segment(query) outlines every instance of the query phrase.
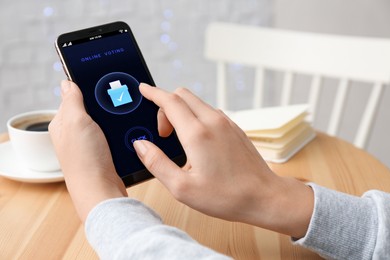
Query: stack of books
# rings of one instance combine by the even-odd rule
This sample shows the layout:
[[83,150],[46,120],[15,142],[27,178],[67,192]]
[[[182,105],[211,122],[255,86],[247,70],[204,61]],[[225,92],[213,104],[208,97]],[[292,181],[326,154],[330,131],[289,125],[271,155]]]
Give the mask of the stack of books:
[[311,124],[307,121],[308,109],[308,105],[295,105],[276,107],[271,107],[256,109],[244,110],[228,113],[228,115],[239,127],[243,129],[266,161],[277,163],[282,163],[288,160],[308,143],[316,136]]

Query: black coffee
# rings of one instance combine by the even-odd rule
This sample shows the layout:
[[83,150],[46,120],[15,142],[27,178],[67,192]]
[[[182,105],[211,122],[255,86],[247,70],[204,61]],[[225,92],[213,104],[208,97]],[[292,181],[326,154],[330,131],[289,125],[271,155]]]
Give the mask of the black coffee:
[[50,122],[51,121],[47,121],[45,122],[40,122],[31,124],[27,126],[26,126],[25,130],[30,131],[48,131],[48,126]]
[[12,125],[15,128],[22,130],[40,132],[47,132],[49,123],[50,123],[54,116],[53,114],[39,114],[35,115],[28,115],[24,117],[18,119],[13,122]]

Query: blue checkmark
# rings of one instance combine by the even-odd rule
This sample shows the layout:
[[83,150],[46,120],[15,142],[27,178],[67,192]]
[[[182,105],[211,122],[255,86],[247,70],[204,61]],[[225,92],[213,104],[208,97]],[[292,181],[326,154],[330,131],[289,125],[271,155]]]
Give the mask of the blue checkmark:
[[108,89],[107,91],[110,96],[113,103],[114,107],[116,107],[127,104],[132,102],[132,99],[128,90],[128,89],[127,85],[122,85],[121,87],[112,89]]

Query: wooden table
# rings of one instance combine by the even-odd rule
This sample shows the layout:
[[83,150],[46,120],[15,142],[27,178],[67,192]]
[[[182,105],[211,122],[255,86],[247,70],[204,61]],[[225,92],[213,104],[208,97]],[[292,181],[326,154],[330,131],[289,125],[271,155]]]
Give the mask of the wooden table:
[[[64,183],[42,184],[33,184],[17,182],[0,177],[0,259],[97,259],[96,255],[85,239],[83,228],[77,216]],[[176,201],[157,180],[152,180],[128,189],[129,195],[142,201],[153,208],[160,214],[167,224],[183,229],[201,243],[218,251],[232,256],[237,259],[321,259],[317,255],[299,247],[291,245],[289,237],[245,224],[228,222],[203,215]],[[352,194],[359,195],[370,189],[378,189],[390,192],[390,171],[384,165],[367,153],[356,148],[347,142],[319,133],[316,139],[314,140],[288,162],[283,164],[271,164],[272,169],[278,174],[285,176],[292,176],[307,181],[312,181],[327,187]],[[0,135],[0,143],[8,140],[7,135]]]

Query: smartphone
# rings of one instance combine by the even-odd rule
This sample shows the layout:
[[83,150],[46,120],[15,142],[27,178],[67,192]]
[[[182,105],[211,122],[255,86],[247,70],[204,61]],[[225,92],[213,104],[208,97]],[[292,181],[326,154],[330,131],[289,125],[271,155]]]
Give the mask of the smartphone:
[[63,34],[56,39],[55,46],[68,79],[76,83],[80,88],[84,98],[84,103],[87,111],[95,122],[99,125],[104,133],[109,145],[116,170],[127,187],[154,177],[147,170],[137,156],[133,146],[135,140],[149,140],[158,146],[170,158],[181,167],[186,161],[186,156],[175,132],[167,137],[160,137],[157,128],[157,113],[159,108],[152,102],[143,97],[139,90],[139,84],[143,82],[155,86],[154,82],[132,32],[127,24],[119,21]]

